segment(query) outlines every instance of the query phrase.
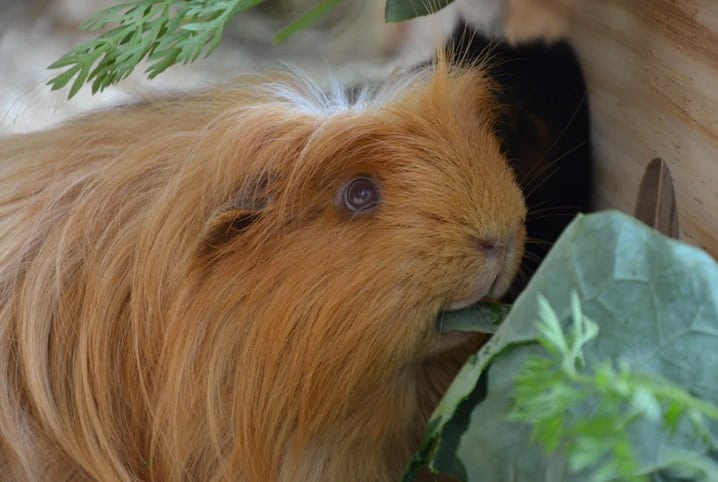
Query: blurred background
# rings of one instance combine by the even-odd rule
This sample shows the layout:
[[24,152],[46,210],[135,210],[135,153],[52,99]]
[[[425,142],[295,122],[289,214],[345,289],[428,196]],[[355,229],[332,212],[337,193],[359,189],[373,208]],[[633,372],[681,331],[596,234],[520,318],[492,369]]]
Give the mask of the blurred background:
[[[100,10],[120,2],[111,0],[4,0],[0,20],[0,134],[25,132],[44,128],[79,112],[138,99],[156,92],[186,90],[224,82],[244,72],[281,68],[287,64],[299,67],[320,82],[331,77],[351,83],[380,80],[399,66],[410,66],[428,59],[456,23],[461,1],[437,14],[409,22],[390,24],[383,22],[385,0],[345,0],[317,23],[281,44],[274,43],[274,34],[317,4],[317,0],[268,0],[256,8],[235,18],[228,27],[218,49],[209,57],[189,65],[172,67],[150,82],[146,77],[142,63],[128,79],[93,96],[86,85],[72,100],[67,100],[67,88],[53,93],[46,84],[47,80],[59,71],[51,72],[46,68],[65,53],[93,36],[78,29],[81,23]],[[470,0],[464,3],[478,5],[489,13],[491,9],[478,4],[500,4],[500,0]]]

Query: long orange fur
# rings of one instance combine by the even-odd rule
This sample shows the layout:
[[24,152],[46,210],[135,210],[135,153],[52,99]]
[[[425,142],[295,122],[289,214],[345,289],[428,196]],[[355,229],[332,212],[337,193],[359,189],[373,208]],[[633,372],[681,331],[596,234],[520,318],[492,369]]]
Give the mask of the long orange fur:
[[[523,251],[524,200],[491,129],[495,111],[491,87],[480,69],[454,69],[441,61],[425,72],[415,73],[385,101],[317,114],[291,104],[286,88],[307,94],[292,76],[250,80],[198,94],[154,101],[90,115],[48,131],[0,139],[0,480],[28,480],[316,482],[397,481],[421,436],[424,422],[474,343],[458,345],[437,334],[435,322],[439,310],[475,291],[477,283],[497,297],[507,288]],[[382,204],[374,215],[351,218],[335,208],[335,193],[355,174],[372,174],[381,186]],[[476,240],[491,240],[501,252],[496,259],[476,247]]]

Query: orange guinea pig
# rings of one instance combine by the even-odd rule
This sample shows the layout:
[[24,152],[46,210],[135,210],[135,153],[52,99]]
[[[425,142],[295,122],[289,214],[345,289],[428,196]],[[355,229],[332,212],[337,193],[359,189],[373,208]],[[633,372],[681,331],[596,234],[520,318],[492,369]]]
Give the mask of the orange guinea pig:
[[441,60],[426,69],[409,73],[375,91],[326,93],[296,74],[242,80],[231,86],[93,114],[47,131],[0,140],[0,472],[2,480],[199,481],[284,482],[397,481],[419,442],[427,416],[476,341],[438,334],[435,321],[441,309],[456,309],[483,298],[500,296],[509,286],[523,253],[525,201],[492,130],[496,107],[491,85],[480,68],[454,69]]

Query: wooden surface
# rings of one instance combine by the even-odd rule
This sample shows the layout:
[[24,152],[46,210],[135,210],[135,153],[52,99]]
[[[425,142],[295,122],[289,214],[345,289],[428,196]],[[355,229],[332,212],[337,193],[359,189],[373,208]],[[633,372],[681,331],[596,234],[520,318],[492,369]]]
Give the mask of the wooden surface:
[[506,33],[515,40],[543,36],[556,37],[565,35],[577,51],[587,78],[597,165],[595,170],[596,188],[595,204],[597,208],[614,207],[632,214],[644,170],[653,158],[662,158],[669,169],[675,189],[680,239],[705,248],[714,258],[718,258],[718,0],[508,0]]

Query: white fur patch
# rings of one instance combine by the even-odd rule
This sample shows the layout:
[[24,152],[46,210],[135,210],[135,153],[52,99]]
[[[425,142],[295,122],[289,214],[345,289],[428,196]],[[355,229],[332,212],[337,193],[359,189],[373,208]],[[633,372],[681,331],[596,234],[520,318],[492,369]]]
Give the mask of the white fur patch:
[[411,87],[427,78],[428,69],[420,69],[410,72],[396,72],[385,81],[377,85],[347,85],[336,79],[330,79],[327,86],[323,87],[299,69],[292,69],[292,80],[288,82],[271,82],[264,85],[263,90],[270,96],[271,100],[297,112],[314,116],[318,118],[325,118],[344,113],[357,113],[373,108],[380,107],[399,97]]

